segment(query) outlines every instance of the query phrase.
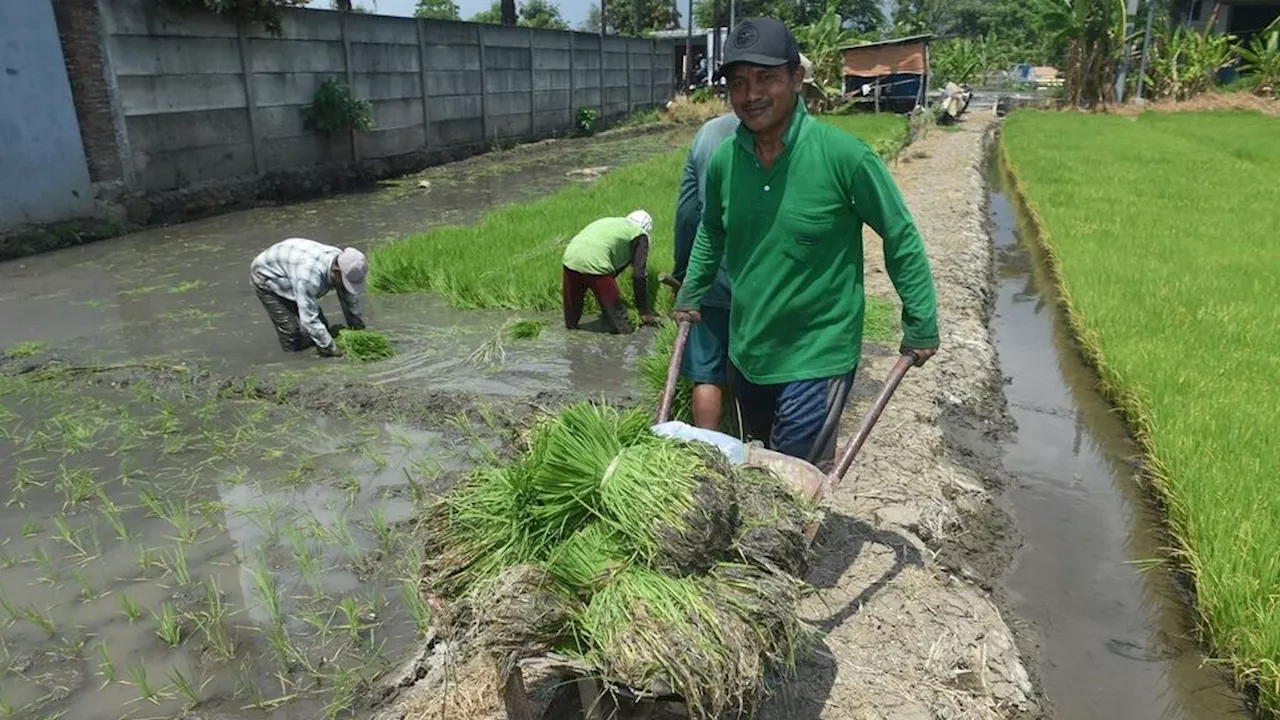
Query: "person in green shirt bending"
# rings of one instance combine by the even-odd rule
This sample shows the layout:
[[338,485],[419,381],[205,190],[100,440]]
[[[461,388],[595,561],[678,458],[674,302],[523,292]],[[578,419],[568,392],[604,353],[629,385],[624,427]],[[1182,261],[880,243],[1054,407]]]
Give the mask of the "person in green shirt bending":
[[882,238],[886,268],[902,302],[903,350],[914,350],[920,365],[934,354],[939,344],[934,286],[922,239],[885,165],[868,144],[809,115],[798,97],[803,87],[803,70],[794,36],[779,20],[749,17],[732,29],[716,80],[726,77],[731,105],[742,126],[715,151],[709,164],[702,219],[676,306],[676,320],[701,321],[699,310],[723,259],[732,289],[729,354],[736,375],[735,388],[748,432],[774,450],[829,468],[833,460],[840,419],[860,356],[865,311],[862,230],[867,224]]
[[616,334],[629,333],[633,330],[615,278],[628,267],[632,267],[633,297],[645,325],[654,322],[647,287],[647,259],[652,222],[651,216],[645,210],[637,210],[624,217],[608,217],[599,219],[589,224],[570,240],[563,255],[563,279],[562,284],[564,319],[566,329],[578,330],[586,292],[591,290],[601,308],[603,322],[609,331]]

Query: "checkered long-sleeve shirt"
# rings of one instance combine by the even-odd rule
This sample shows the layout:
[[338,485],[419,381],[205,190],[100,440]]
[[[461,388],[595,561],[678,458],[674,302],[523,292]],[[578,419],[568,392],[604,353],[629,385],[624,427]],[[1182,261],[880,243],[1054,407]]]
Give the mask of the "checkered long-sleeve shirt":
[[[259,254],[251,263],[251,280],[256,286],[297,304],[300,324],[311,337],[317,348],[330,349],[334,340],[319,316],[319,300],[332,289],[331,271],[335,258],[342,252],[339,248],[303,238],[289,238],[273,245]],[[358,298],[339,286],[338,297],[348,325],[356,329],[364,327]]]

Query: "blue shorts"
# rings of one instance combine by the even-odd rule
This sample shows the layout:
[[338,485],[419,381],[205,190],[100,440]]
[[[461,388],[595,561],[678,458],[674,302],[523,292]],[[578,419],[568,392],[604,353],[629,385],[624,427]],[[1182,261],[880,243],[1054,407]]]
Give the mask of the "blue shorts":
[[726,385],[728,378],[729,309],[704,306],[700,310],[701,322],[693,325],[686,344],[681,366],[681,376],[697,384],[707,384]]
[[769,449],[808,461],[824,471],[829,471],[834,459],[840,419],[853,383],[855,369],[843,375],[769,385],[757,385],[749,382],[739,373],[735,373],[735,389],[747,431],[752,438],[762,440]]

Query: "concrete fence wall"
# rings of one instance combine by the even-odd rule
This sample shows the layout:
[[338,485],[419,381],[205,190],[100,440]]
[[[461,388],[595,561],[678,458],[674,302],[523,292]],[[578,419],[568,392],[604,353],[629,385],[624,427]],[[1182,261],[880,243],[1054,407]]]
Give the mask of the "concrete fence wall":
[[[273,170],[437,151],[445,152],[530,140],[573,129],[580,108],[595,108],[605,120],[665,103],[672,93],[672,42],[516,27],[306,10],[287,11],[281,37],[213,15],[167,11],[152,0],[73,0],[94,3],[101,24],[102,64],[116,126],[113,130],[121,180],[132,190],[161,191],[203,182],[259,175]],[[317,87],[327,78],[343,79],[373,108],[374,129],[325,139],[304,128],[303,117]]]

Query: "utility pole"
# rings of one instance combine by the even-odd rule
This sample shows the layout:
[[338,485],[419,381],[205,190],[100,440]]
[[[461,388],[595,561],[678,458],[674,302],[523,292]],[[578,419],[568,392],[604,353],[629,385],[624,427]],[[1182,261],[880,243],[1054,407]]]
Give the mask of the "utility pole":
[[1154,0],[1148,0],[1148,9],[1145,30],[1143,40],[1139,70],[1134,101],[1137,105],[1142,105],[1144,101],[1143,93],[1146,68],[1148,59],[1149,47],[1153,29],[1153,22],[1156,4]]
[[1124,35],[1121,39],[1122,55],[1120,59],[1114,91],[1114,101],[1118,104],[1123,102],[1124,92],[1131,53],[1131,48],[1127,38],[1133,33],[1133,23],[1131,19],[1135,17],[1138,11],[1138,0],[1126,0],[1126,14],[1124,26]]
[[694,19],[694,13],[693,0],[689,0],[688,4],[687,27],[687,33],[685,57],[685,65],[684,84],[686,89],[692,84],[693,72],[693,53],[692,46]]
[[736,21],[736,0],[729,0],[729,7],[730,11],[729,16],[729,30],[732,31]]
[[600,19],[599,32],[602,40],[605,34],[606,18],[606,0],[600,0]]

